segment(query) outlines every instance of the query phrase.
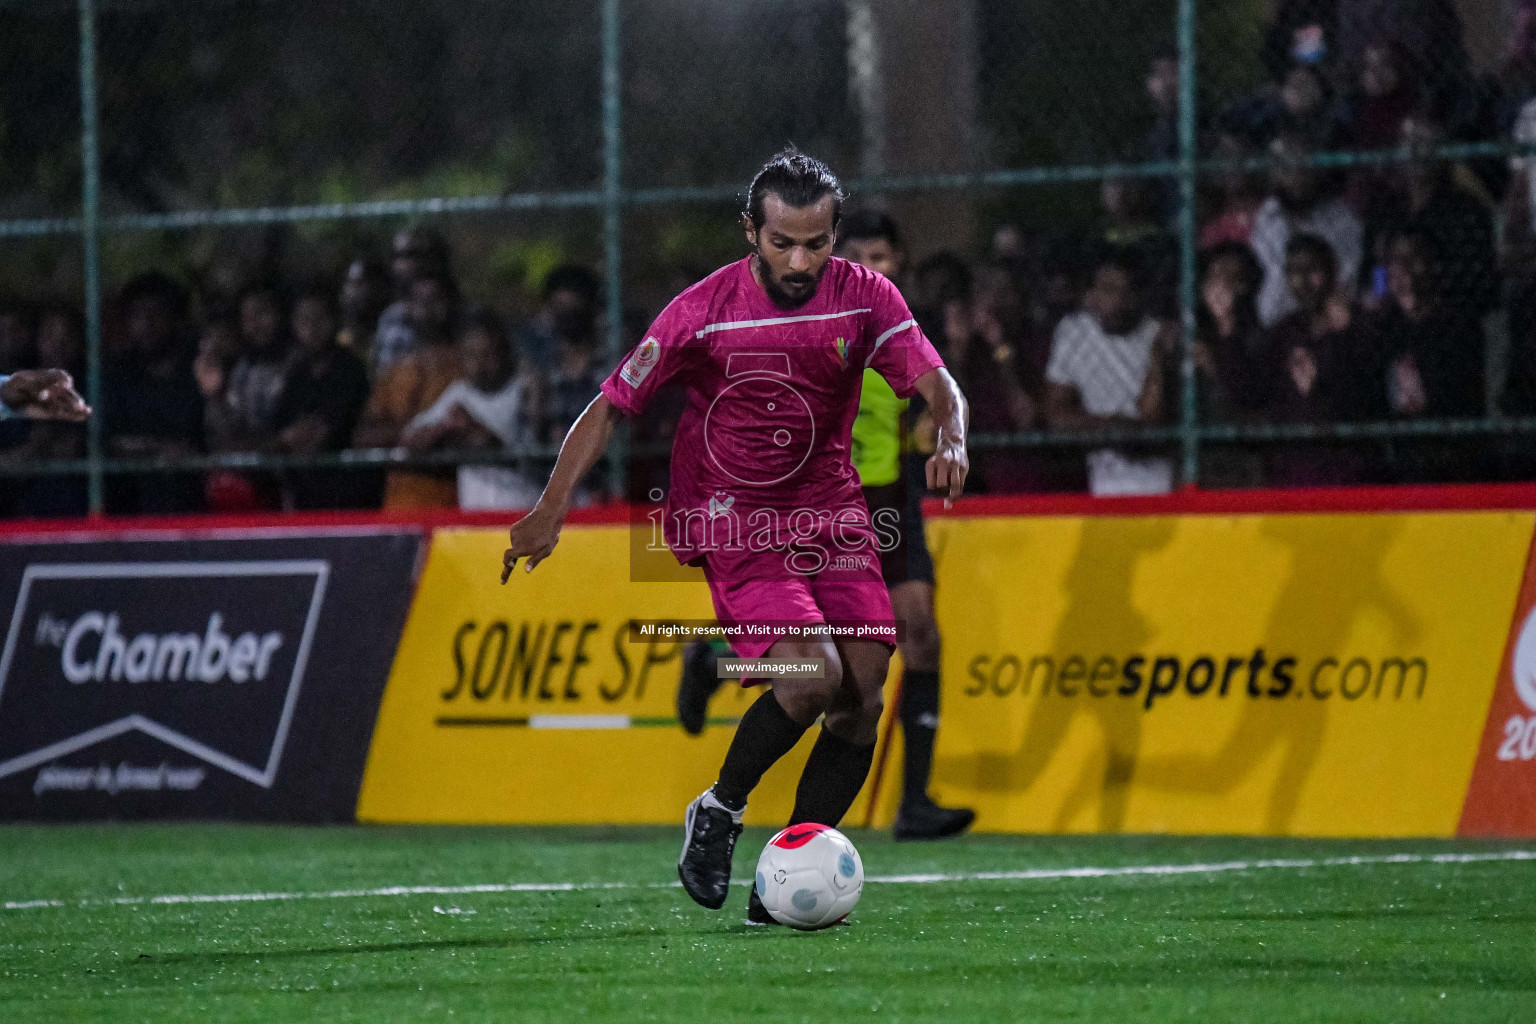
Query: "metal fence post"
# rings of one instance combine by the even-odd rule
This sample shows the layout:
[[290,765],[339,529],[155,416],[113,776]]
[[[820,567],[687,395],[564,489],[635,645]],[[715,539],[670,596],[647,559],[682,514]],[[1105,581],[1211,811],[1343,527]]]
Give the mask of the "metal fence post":
[[[621,61],[621,0],[602,0],[602,106],[604,142],[603,216],[607,310],[607,333],[605,349],[609,368],[615,365],[623,352],[622,212]],[[627,494],[627,467],[628,433],[622,424],[614,439],[610,452],[609,473],[610,486],[615,495],[623,499]]]
[[1196,0],[1179,0],[1177,16],[1177,46],[1179,62],[1178,98],[1179,188],[1180,197],[1179,216],[1181,347],[1181,417],[1182,481],[1186,487],[1198,484],[1200,442],[1194,353],[1196,340],[1196,244],[1197,122],[1196,99]]
[[94,412],[88,421],[87,440],[89,507],[92,514],[100,514],[104,506],[101,391],[102,387],[101,296],[99,240],[100,225],[99,202],[100,182],[98,124],[98,101],[96,81],[96,13],[94,0],[79,0],[79,81],[82,122],[82,228],[87,370],[86,397]]

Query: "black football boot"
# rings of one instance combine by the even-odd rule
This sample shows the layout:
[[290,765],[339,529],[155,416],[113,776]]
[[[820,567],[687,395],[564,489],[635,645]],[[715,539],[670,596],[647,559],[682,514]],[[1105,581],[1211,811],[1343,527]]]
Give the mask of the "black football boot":
[[976,812],[967,808],[944,808],[926,797],[922,800],[904,801],[899,810],[893,827],[894,837],[897,841],[912,840],[930,840],[946,838],[963,833],[974,821]]
[[694,901],[708,909],[717,910],[723,906],[728,894],[733,853],[742,826],[729,811],[714,801],[705,802],[710,790],[688,805],[685,820],[685,843],[678,865],[678,873],[684,889]]
[[756,883],[754,881],[749,898],[745,923],[754,926],[772,925],[777,926],[781,924],[768,913],[760,898]]

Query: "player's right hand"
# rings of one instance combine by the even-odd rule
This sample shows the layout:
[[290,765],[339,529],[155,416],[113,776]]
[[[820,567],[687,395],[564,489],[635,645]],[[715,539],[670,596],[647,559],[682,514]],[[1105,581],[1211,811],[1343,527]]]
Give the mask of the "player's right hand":
[[942,429],[938,433],[936,452],[925,462],[926,482],[930,493],[943,497],[946,509],[952,507],[953,501],[962,494],[968,470],[968,456],[963,439],[947,437]]
[[565,514],[541,506],[537,506],[511,527],[509,537],[510,547],[505,551],[500,583],[506,584],[519,559],[526,558],[525,571],[530,572],[552,552],[557,543]]

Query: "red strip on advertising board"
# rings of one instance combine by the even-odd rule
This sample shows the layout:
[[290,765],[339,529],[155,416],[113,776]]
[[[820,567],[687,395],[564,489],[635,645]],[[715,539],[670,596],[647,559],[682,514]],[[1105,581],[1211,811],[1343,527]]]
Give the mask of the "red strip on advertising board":
[[1536,835],[1536,544],[1532,548],[1526,570],[1458,829],[1460,836],[1511,837]]
[[[1446,485],[1293,489],[1185,490],[1165,495],[1105,498],[1079,494],[1002,495],[965,496],[947,510],[940,499],[924,499],[924,516],[1122,516],[1237,515],[1285,513],[1376,512],[1536,509],[1536,484]],[[195,514],[155,517],[97,517],[67,520],[0,520],[0,539],[49,535],[121,537],[124,533],[163,532],[202,536],[233,530],[302,530],[312,535],[315,531],[416,526],[426,529],[511,526],[526,510],[463,512],[456,509],[435,510],[274,512],[241,514]],[[632,523],[645,526],[651,506],[617,502],[572,510],[565,522],[572,525]]]

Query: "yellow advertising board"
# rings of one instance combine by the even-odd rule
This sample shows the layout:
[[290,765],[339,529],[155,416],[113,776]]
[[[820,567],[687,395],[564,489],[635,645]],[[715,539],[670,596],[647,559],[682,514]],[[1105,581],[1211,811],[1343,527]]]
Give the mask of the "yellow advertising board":
[[[937,569],[944,695],[933,790],[942,800],[977,807],[979,829],[993,831],[1104,831],[1386,836],[1455,834],[1536,521],[1527,511],[1149,517],[943,517],[927,526]],[[687,802],[712,781],[733,731],[724,723],[689,738],[673,720],[682,643],[626,638],[629,619],[707,619],[713,615],[703,578],[641,583],[631,579],[628,526],[567,527],[555,555],[534,572],[499,586],[502,530],[438,531],[382,704],[359,805],[359,819],[386,822],[677,823]],[[782,823],[813,733],[763,781],[749,808],[749,822]],[[862,796],[848,820],[888,825],[897,799],[900,743],[895,729],[874,809]],[[710,706],[715,721],[739,717],[758,691],[730,686]]]
[[[683,642],[664,638],[631,641],[628,620],[708,620],[714,616],[703,574],[689,569],[678,582],[633,581],[629,526],[566,527],[555,554],[530,574],[519,568],[505,587],[498,583],[506,532],[480,529],[437,531],[383,699],[359,800],[358,819],[377,822],[540,823],[678,823],[686,804],[713,782],[733,732],[731,724],[761,691],[729,684],[712,701],[710,727],[699,737],[685,735],[674,718]],[[792,809],[795,781],[814,740],[815,730],[766,776],[750,807],[748,823],[782,823]]]
[[946,799],[977,807],[979,828],[1001,831],[1109,831],[1359,836],[1454,835],[1533,531],[1530,513],[1459,512],[1175,517],[945,519],[930,527],[939,567],[938,615],[944,639],[944,706],[935,787]]

